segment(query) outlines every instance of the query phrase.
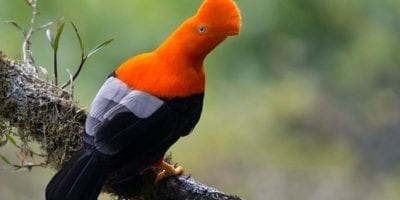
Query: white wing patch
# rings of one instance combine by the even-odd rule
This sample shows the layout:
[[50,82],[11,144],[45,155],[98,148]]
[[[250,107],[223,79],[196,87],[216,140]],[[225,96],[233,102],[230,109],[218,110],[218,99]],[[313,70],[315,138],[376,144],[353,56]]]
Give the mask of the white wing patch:
[[102,125],[105,119],[110,120],[119,113],[126,112],[131,112],[140,118],[146,118],[150,116],[158,109],[162,106],[164,102],[160,99],[149,94],[145,92],[136,90],[132,90],[124,83],[120,80],[114,77],[110,77],[103,85],[96,96],[91,106],[91,109],[87,118],[85,128],[88,135],[94,136],[98,130]]

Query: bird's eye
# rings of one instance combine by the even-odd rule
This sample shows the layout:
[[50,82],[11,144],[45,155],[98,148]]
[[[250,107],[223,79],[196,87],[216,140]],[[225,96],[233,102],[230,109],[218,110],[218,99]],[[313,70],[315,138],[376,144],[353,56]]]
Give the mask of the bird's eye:
[[201,34],[203,34],[207,32],[207,27],[203,25],[202,25],[198,27],[198,32]]

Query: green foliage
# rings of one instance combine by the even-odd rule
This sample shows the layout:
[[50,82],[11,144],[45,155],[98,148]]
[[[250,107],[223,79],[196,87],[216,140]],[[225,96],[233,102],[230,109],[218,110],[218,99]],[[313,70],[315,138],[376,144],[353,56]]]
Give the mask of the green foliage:
[[18,147],[16,140],[14,139],[15,138],[10,135],[6,133],[7,134],[5,134],[7,139],[13,146]]
[[55,37],[53,35],[49,28],[48,31],[48,38],[51,45],[54,51],[56,52],[58,51],[60,39],[63,31],[64,30],[65,22],[61,22],[61,23],[57,25],[57,29]]
[[7,20],[9,21],[5,21],[5,22],[10,24],[17,28],[19,31],[24,32],[24,29],[16,22],[12,20]]
[[78,40],[80,48],[81,54],[81,59],[83,59],[85,55],[85,51],[84,44],[80,35],[78,29],[74,23],[72,21],[71,24],[72,25]]
[[4,162],[9,165],[13,165],[12,164],[8,159],[8,158],[0,154],[0,159]]
[[72,25],[78,40],[81,52],[81,61],[76,72],[72,75],[67,68],[66,70],[69,74],[70,78],[66,83],[61,86],[61,88],[64,88],[71,84],[79,75],[87,59],[114,41],[114,38],[107,39],[107,40],[99,44],[88,52],[89,53],[85,54],[84,44],[82,41],[81,37],[77,28],[74,23],[71,22],[71,26]]
[[95,47],[91,50],[89,52],[86,57],[88,58],[97,52],[102,49],[109,44],[115,39],[111,38],[101,43]]
[[[111,43],[111,42],[115,39],[111,38],[99,44],[95,47],[89,51],[87,55],[85,55],[85,50],[83,41],[79,33],[77,26],[72,22],[70,22],[72,26],[79,43],[80,50],[81,52],[81,57],[80,55],[81,60],[79,65],[77,71],[73,74],[70,73],[69,69],[65,69],[69,75],[69,79],[60,88],[64,88],[71,84],[79,75],[87,59]],[[57,30],[55,36],[51,30],[52,29],[47,29],[46,33],[48,41],[49,41],[53,50],[54,67],[55,85],[58,85],[58,52],[60,40],[62,34],[64,29],[65,23],[62,18],[58,24],[57,25]],[[14,23],[12,23],[13,25],[18,27],[18,24],[14,25]],[[41,71],[46,71],[45,69]]]

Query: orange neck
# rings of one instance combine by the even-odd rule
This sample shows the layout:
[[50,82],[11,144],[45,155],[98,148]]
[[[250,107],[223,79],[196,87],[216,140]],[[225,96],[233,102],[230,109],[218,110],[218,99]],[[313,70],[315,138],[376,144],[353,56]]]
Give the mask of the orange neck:
[[130,87],[133,89],[144,91],[158,97],[169,98],[190,96],[194,94],[203,93],[205,88],[205,77],[202,62],[187,61],[191,59],[185,59],[177,56],[160,54],[156,51],[152,53],[141,54],[128,60],[119,67],[116,71],[116,76]]

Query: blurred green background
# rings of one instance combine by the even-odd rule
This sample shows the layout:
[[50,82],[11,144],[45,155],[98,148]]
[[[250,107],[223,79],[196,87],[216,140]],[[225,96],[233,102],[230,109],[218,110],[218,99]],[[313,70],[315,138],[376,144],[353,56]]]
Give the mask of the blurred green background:
[[[243,14],[243,28],[240,37],[230,38],[213,52],[206,61],[207,81],[207,91],[204,110],[200,123],[190,136],[182,139],[171,149],[174,159],[198,180],[229,193],[234,193],[246,199],[301,200],[371,200],[380,199],[391,200],[400,199],[400,1],[396,0],[236,0]],[[117,40],[90,59],[76,83],[76,98],[83,106],[88,107],[97,90],[110,72],[127,58],[138,53],[152,50],[161,42],[186,18],[195,12],[202,0],[149,0],[145,1],[133,0],[103,1],[89,0],[39,0],[39,23],[64,17],[66,21],[73,21],[78,27],[88,49],[112,36]],[[0,199],[43,199],[44,187],[54,172],[46,169],[35,169],[31,172],[12,172],[1,163],[0,176]],[[61,38],[59,62],[62,68],[61,80],[66,80],[65,67],[73,71],[79,62],[79,45],[69,24]],[[0,0],[0,21],[15,20],[26,28],[30,15],[30,10],[23,0]],[[13,58],[20,59],[22,38],[15,28],[0,22],[0,49]],[[52,73],[52,51],[43,31],[33,36],[32,50],[38,64],[47,67]],[[0,151],[14,159],[15,153],[11,147]]]

